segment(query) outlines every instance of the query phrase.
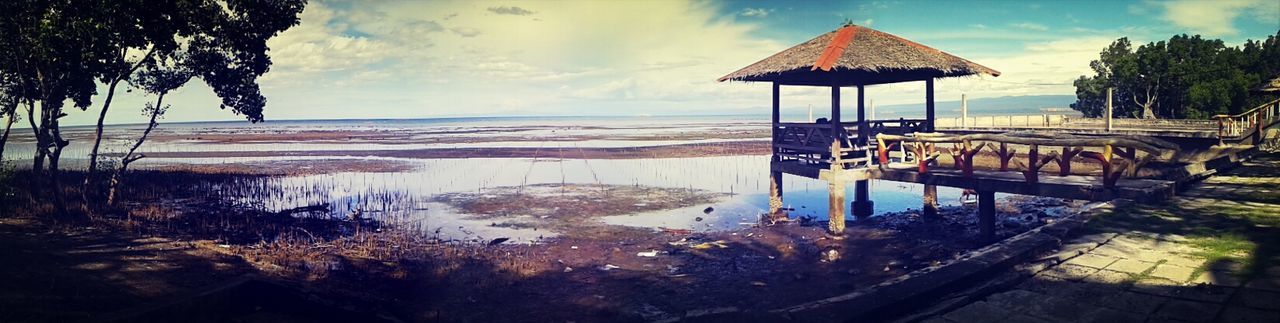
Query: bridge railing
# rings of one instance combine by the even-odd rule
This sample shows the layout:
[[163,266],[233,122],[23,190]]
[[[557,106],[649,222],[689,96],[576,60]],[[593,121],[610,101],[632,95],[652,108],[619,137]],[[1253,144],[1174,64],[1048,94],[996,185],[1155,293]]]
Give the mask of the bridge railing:
[[[812,164],[832,164],[847,168],[859,166],[869,166],[871,162],[871,148],[869,142],[863,143],[858,142],[859,124],[855,122],[842,122],[836,131],[829,123],[784,122],[776,125],[773,131],[773,140],[774,154],[780,160],[796,160]],[[911,133],[923,130],[924,119],[909,119],[901,118],[894,120],[867,120],[868,138],[880,133],[897,134]]]
[[1228,140],[1243,140],[1247,138],[1252,138],[1252,144],[1260,144],[1265,134],[1263,130],[1275,124],[1280,122],[1280,98],[1241,113],[1233,115],[1217,115],[1213,117],[1218,123],[1219,144],[1223,144]]
[[[945,153],[953,159],[953,169],[960,170],[965,177],[973,177],[975,157],[986,148],[999,157],[999,171],[1010,171],[1010,161],[1017,161],[1017,151],[1009,145],[1029,146],[1021,172],[1028,183],[1035,184],[1039,182],[1040,170],[1052,162],[1058,166],[1060,176],[1071,175],[1071,163],[1081,158],[1095,160],[1101,164],[1103,186],[1114,189],[1117,180],[1124,176],[1136,176],[1138,169],[1151,160],[1177,149],[1174,144],[1143,141],[1127,138],[1082,137],[1068,136],[1053,136],[1029,134],[986,134],[952,135],[936,133],[916,133],[909,135],[895,135],[883,134],[876,136],[879,165],[889,165],[888,153],[896,146],[907,149],[913,156],[918,172],[929,173],[929,165]],[[1053,148],[1046,154],[1040,154],[1043,146],[1059,148],[1061,152]],[[904,153],[903,162],[908,157]]]
[[1065,115],[1049,114],[1038,114],[1034,115],[1014,115],[992,116],[959,117],[935,118],[935,127],[940,128],[956,129],[971,128],[1044,128],[1058,127],[1063,125],[1071,119]]

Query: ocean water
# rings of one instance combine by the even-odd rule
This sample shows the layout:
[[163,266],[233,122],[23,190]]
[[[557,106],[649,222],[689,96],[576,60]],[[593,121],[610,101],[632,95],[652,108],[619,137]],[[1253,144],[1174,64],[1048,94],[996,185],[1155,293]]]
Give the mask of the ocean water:
[[[325,203],[331,206],[327,216],[343,218],[354,212],[377,214],[449,240],[476,240],[507,237],[523,243],[564,234],[550,229],[530,230],[527,218],[481,220],[478,214],[466,214],[435,199],[443,193],[478,192],[499,188],[566,185],[641,186],[719,193],[724,197],[713,202],[669,210],[620,214],[597,219],[603,223],[650,228],[675,228],[702,231],[733,230],[755,222],[768,208],[769,155],[754,155],[674,158],[610,159],[573,158],[575,149],[594,147],[620,148],[676,144],[731,145],[742,140],[767,140],[768,120],[750,116],[698,116],[694,117],[604,117],[466,118],[399,120],[338,120],[284,121],[255,124],[237,122],[176,123],[163,125],[144,146],[143,152],[254,151],[278,152],[344,150],[353,151],[477,147],[535,147],[571,151],[562,158],[482,158],[452,159],[295,156],[214,158],[147,158],[135,165],[139,168],[184,164],[262,163],[335,159],[383,160],[411,164],[410,170],[393,173],[345,171],[321,174],[265,178],[241,183],[243,187],[222,187],[213,192],[272,212]],[[827,217],[827,183],[790,175],[784,175],[784,200],[794,216]],[[877,214],[920,209],[922,185],[884,181],[871,181],[871,195]],[[72,142],[63,157],[71,169],[86,159],[90,128],[75,128],[65,131]],[[122,152],[142,127],[137,125],[109,126],[106,152]],[[24,161],[31,157],[31,138],[18,136],[6,150],[5,159]],[[318,140],[290,139],[296,134],[348,132],[372,136]],[[944,205],[958,204],[961,190],[939,187],[939,201]],[[212,140],[207,137],[269,135],[271,139],[251,142]],[[760,135],[726,139],[703,138],[731,132],[755,133]],[[852,203],[853,185],[848,185],[846,195]],[[709,206],[716,210],[708,215],[702,211]],[[434,143],[444,138],[450,143]],[[28,163],[14,162],[20,167]]]

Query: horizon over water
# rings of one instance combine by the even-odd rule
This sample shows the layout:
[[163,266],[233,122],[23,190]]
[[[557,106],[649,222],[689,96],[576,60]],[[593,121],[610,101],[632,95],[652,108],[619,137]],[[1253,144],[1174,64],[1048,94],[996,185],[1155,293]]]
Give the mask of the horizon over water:
[[[629,125],[641,120],[677,121],[768,122],[770,115],[767,107],[737,109],[731,112],[675,114],[562,115],[502,115],[480,116],[441,116],[394,118],[383,117],[361,118],[333,118],[271,119],[255,124],[242,119],[209,120],[161,122],[159,127],[176,126],[209,125],[234,126],[280,125],[319,124],[346,122],[357,122],[387,124],[464,124],[488,121],[500,121],[507,124],[522,121],[604,121],[609,122],[626,121]],[[1069,99],[1074,99],[1073,95],[1043,95],[969,99],[969,116],[1056,114],[1074,116],[1081,116],[1080,112],[1068,108]],[[920,118],[924,116],[924,102],[907,104],[875,105],[875,119]],[[960,101],[936,101],[936,113],[939,118],[960,117]],[[806,121],[809,112],[806,106],[783,106],[782,117],[785,122]],[[816,106],[812,107],[814,118],[829,116],[829,106]],[[846,116],[852,116],[856,109],[856,102],[845,101],[841,107]],[[146,123],[108,123],[104,126],[144,126]],[[66,129],[92,128],[95,124],[64,125]]]

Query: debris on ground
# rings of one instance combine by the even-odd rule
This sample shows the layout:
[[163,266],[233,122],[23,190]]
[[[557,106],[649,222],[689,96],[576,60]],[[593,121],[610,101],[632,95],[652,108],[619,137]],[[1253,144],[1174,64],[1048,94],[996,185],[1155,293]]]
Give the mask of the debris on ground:
[[713,247],[717,247],[722,249],[724,248],[728,248],[727,241],[723,240],[718,240],[710,242],[706,242],[690,246],[690,248],[699,250],[703,250],[710,249]]
[[491,240],[488,244],[488,246],[492,246],[496,245],[501,244],[511,239],[506,237],[500,237],[502,238],[498,238]]

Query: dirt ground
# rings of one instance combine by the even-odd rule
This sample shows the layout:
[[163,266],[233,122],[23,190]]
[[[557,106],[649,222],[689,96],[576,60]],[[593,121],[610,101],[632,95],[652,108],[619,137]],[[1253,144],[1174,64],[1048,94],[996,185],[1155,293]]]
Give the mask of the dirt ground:
[[[708,233],[667,230],[616,229],[605,235],[568,236],[534,244],[446,244],[392,229],[338,221],[306,221],[199,201],[176,189],[159,202],[130,201],[127,220],[111,214],[87,224],[49,225],[47,216],[35,211],[8,212],[0,223],[0,255],[20,266],[0,266],[0,283],[6,295],[0,302],[0,320],[10,322],[74,321],[139,306],[244,274],[261,275],[316,292],[321,297],[406,321],[647,321],[691,310],[712,308],[767,309],[850,292],[926,266],[939,264],[986,243],[978,240],[972,207],[943,208],[941,219],[923,219],[911,211],[853,221],[840,240],[825,233],[825,223],[804,218],[765,223],[739,230]],[[1057,200],[1002,200],[1000,238],[1024,231],[1054,217],[1039,210],[1065,205]],[[176,175],[186,181],[245,175]],[[174,181],[154,174],[148,177],[165,184]],[[1040,215],[1030,220],[1021,219],[1028,214]]]

